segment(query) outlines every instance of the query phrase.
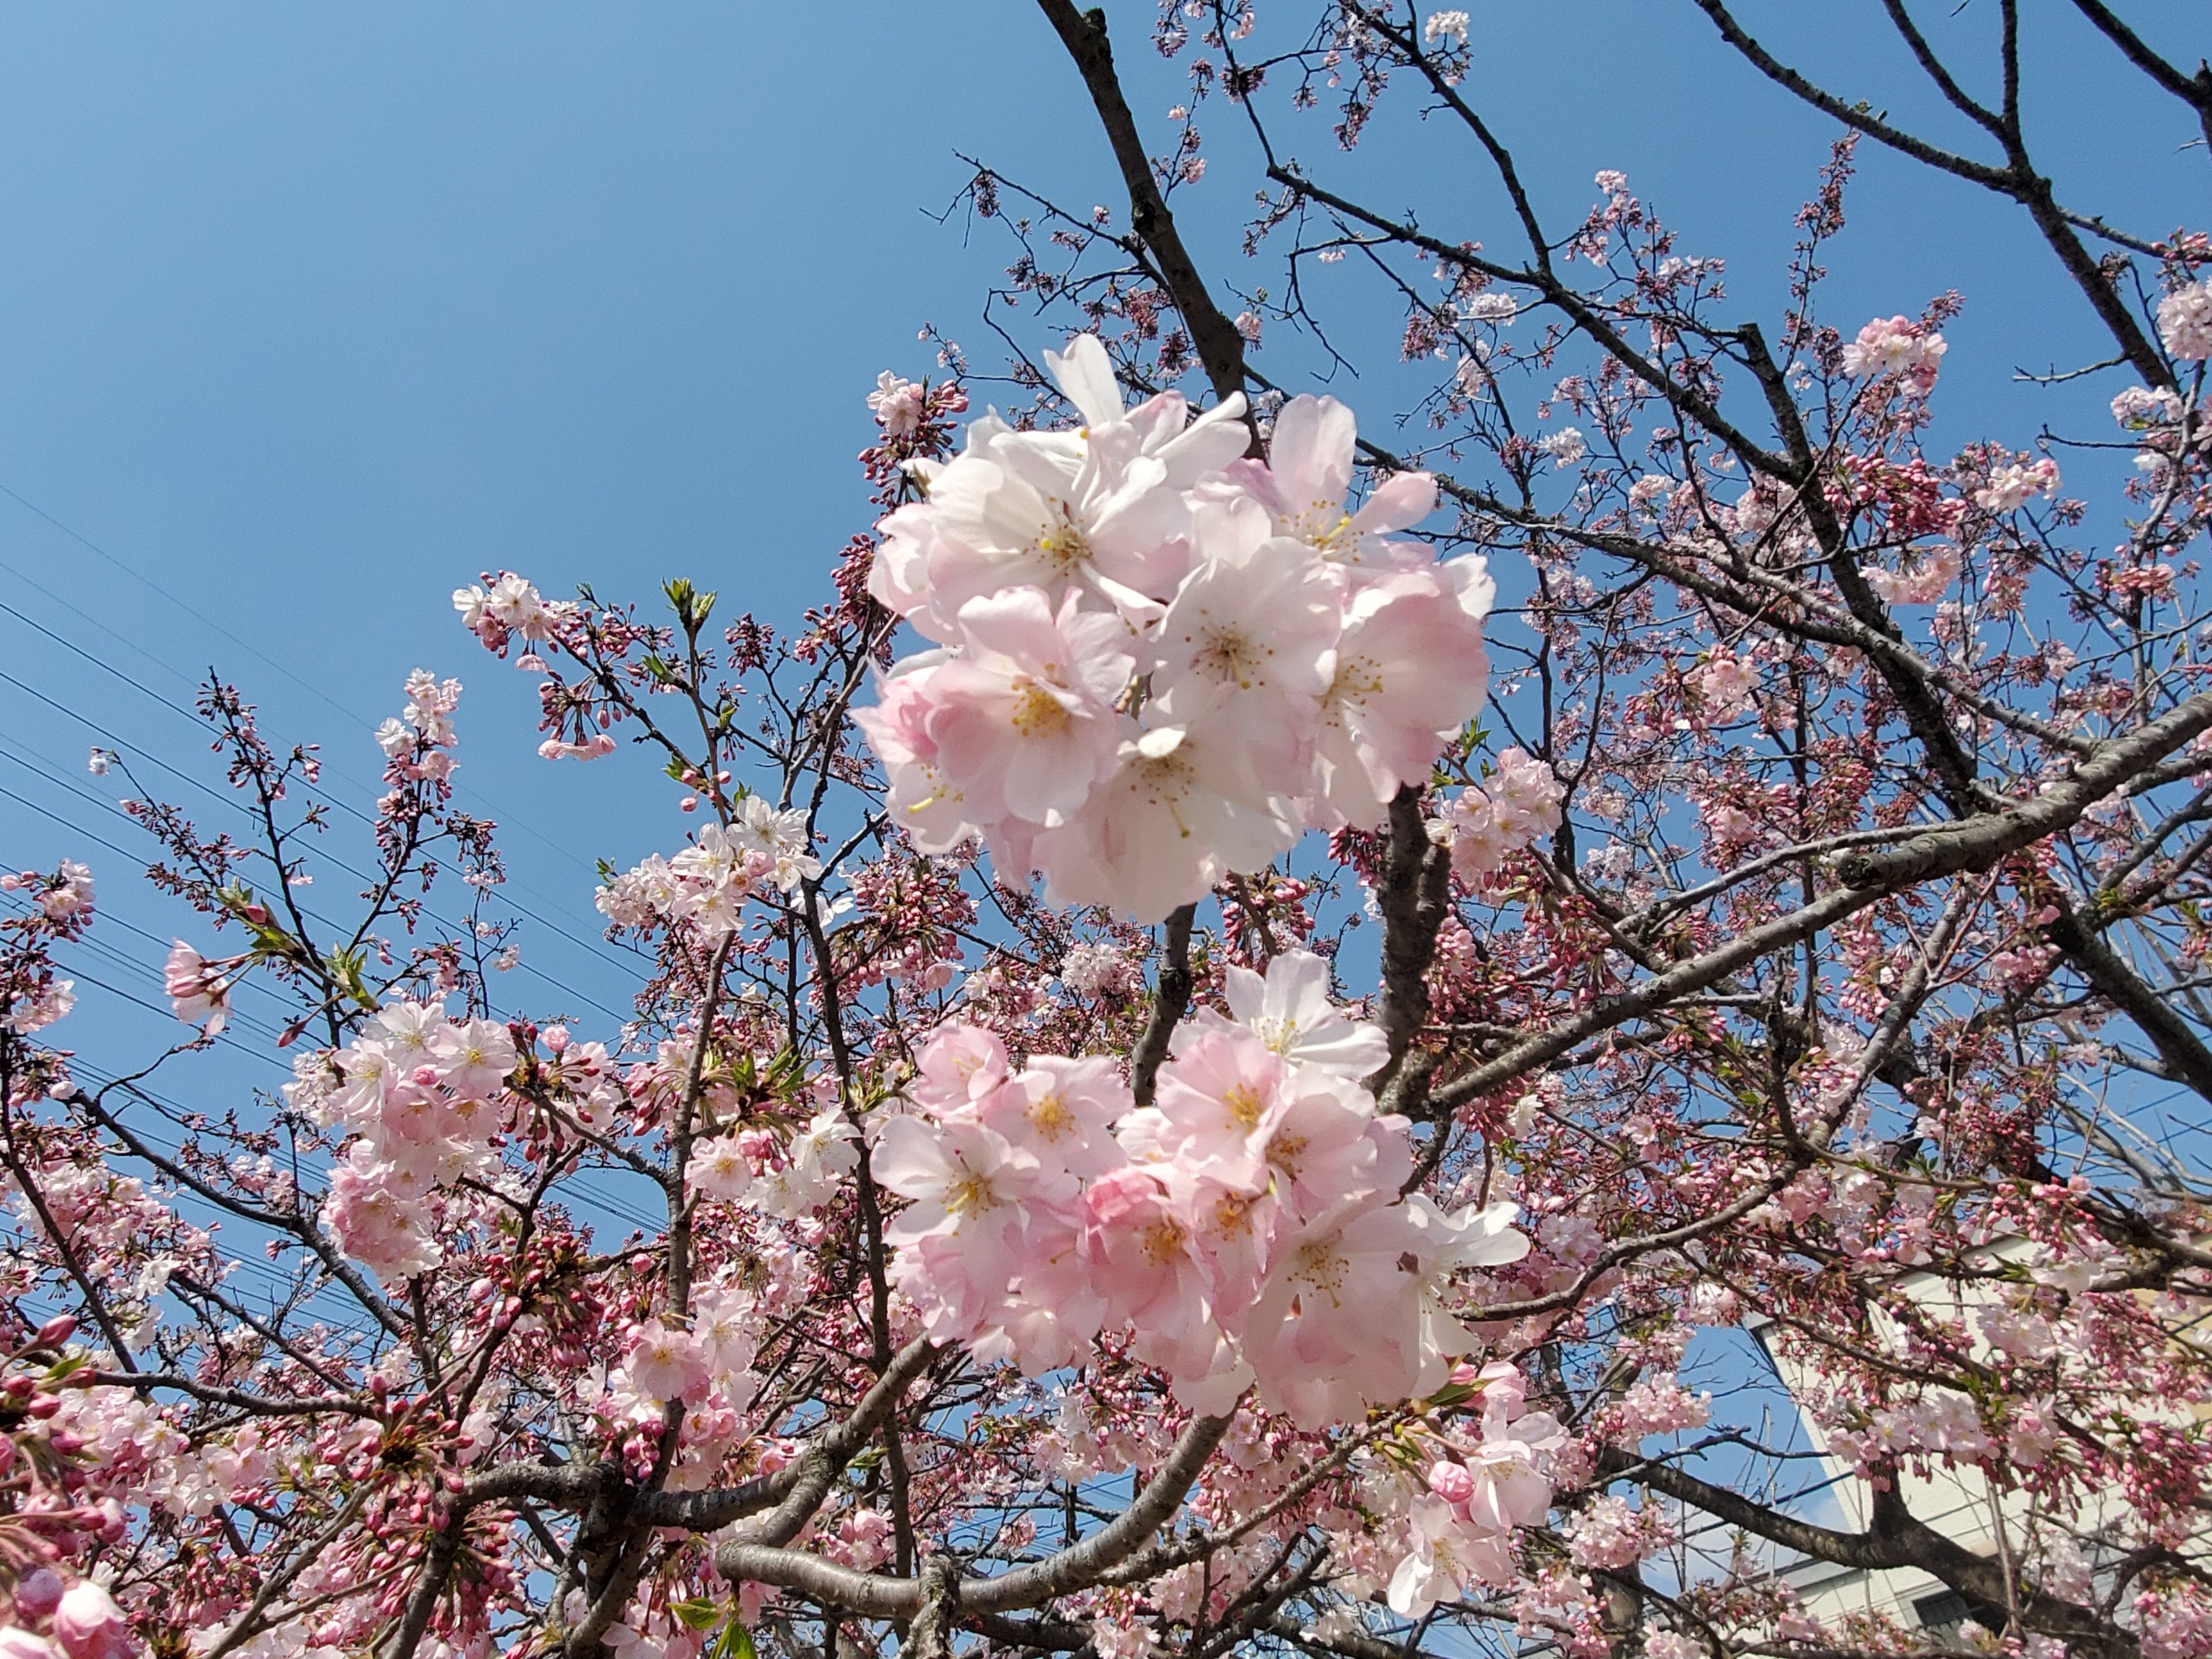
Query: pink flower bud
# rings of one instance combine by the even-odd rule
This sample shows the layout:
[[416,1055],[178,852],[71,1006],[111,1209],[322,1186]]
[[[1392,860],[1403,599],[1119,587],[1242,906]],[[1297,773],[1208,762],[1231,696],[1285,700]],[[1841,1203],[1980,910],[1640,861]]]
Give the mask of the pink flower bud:
[[1427,1474],[1427,1482],[1431,1492],[1453,1504],[1464,1504],[1474,1496],[1475,1481],[1470,1470],[1456,1462],[1439,1460],[1431,1465]]
[[65,1586],[60,1576],[49,1568],[40,1567],[24,1577],[15,1587],[13,1598],[17,1611],[28,1618],[40,1619],[52,1613],[62,1598]]
[[87,1579],[71,1586],[62,1596],[53,1617],[53,1637],[72,1659],[129,1659],[131,1646],[128,1626],[121,1610],[105,1588]]
[[78,1323],[73,1315],[61,1314],[49,1320],[39,1327],[34,1339],[37,1346],[57,1347],[65,1342],[77,1331]]

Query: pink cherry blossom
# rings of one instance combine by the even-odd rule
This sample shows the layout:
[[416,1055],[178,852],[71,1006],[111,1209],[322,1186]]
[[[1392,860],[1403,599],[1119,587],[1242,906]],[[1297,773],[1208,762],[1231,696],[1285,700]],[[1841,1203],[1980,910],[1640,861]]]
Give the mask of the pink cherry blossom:
[[125,1659],[135,1649],[128,1623],[120,1607],[103,1586],[87,1578],[72,1584],[62,1595],[51,1617],[54,1640],[71,1659]]
[[1914,395],[1924,397],[1933,389],[1939,363],[1946,349],[1942,336],[1903,316],[1876,319],[1862,326],[1855,340],[1842,349],[1843,373],[1854,377],[1898,375]]
[[2200,281],[2179,287],[2160,299],[2156,313],[2157,327],[2167,349],[2177,359],[2200,362],[2212,357],[2212,282]]
[[[1388,1057],[1387,1043],[1374,1026],[1352,1019],[1329,998],[1330,971],[1328,960],[1310,951],[1288,950],[1269,959],[1263,975],[1234,964],[1225,969],[1224,992],[1233,1019],[1264,1046],[1288,1061],[1356,1082],[1378,1070]],[[1200,1010],[1197,1022],[1207,1027],[1229,1023],[1210,1010]]]
[[658,1317],[638,1323],[630,1333],[623,1360],[632,1383],[642,1396],[662,1403],[680,1401],[695,1393],[706,1382],[709,1373],[707,1356],[697,1338],[688,1332],[670,1327]]
[[1094,785],[1112,773],[1123,732],[1114,705],[1130,677],[1131,659],[1119,646],[1127,632],[1112,614],[1081,612],[1073,592],[1063,597],[1056,614],[1040,589],[1020,587],[972,600],[958,613],[961,651],[927,676],[924,720],[939,765],[960,792],[965,810],[987,823],[1011,816],[1044,827],[1061,823],[1082,806]]
[[174,942],[164,966],[164,988],[177,1018],[183,1022],[202,1024],[207,1037],[221,1033],[229,1017],[229,977],[181,940]]
[[1449,822],[1454,867],[1463,879],[1476,880],[1498,870],[1506,855],[1560,826],[1563,788],[1549,768],[1515,746],[1500,753],[1493,772],[1480,785],[1464,790],[1453,805]]
[[1433,477],[1422,472],[1402,472],[1385,479],[1357,511],[1348,509],[1358,429],[1351,409],[1333,397],[1292,397],[1276,416],[1267,462],[1241,462],[1228,468],[1225,475],[1267,509],[1278,534],[1306,543],[1334,563],[1360,569],[1390,569],[1426,554],[1387,539],[1390,533],[1411,527],[1433,511],[1436,495]]
[[1267,793],[1234,728],[1209,722],[1219,703],[1210,700],[1177,710],[1191,723],[1157,726],[1120,744],[1114,775],[1101,785],[1084,817],[1038,837],[1033,854],[1058,902],[1111,904],[1140,921],[1153,921],[1205,895],[1226,873],[1261,869],[1295,843],[1300,827],[1289,803]]
[[1495,591],[1482,560],[1463,557],[1432,571],[1409,570],[1382,575],[1352,595],[1322,706],[1314,792],[1317,823],[1372,828],[1401,785],[1425,781],[1444,742],[1479,712],[1489,668],[1481,626]]

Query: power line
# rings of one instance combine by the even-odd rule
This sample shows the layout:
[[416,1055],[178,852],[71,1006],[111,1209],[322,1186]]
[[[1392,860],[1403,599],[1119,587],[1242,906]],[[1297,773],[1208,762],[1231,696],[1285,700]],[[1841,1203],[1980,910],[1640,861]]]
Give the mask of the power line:
[[[200,780],[127,741],[76,709],[71,709],[2,670],[0,679],[51,709],[76,721],[104,737],[119,751],[132,753],[234,808],[239,803],[219,793]],[[203,734],[209,729],[201,715],[126,676],[109,663],[0,600],[0,610],[44,638],[49,637],[89,664],[150,698],[192,724]],[[500,895],[501,902],[612,966],[630,968],[605,949],[605,943],[588,940],[504,891]],[[305,797],[343,812],[373,829],[377,821],[342,795],[318,792],[303,781],[299,786]],[[172,667],[168,670],[181,681],[185,677]]]
[[[335,711],[367,727],[374,723],[333,700],[323,688],[304,679],[252,643],[239,637],[182,599],[2,482],[0,493],[226,638],[308,692]],[[519,826],[526,833],[589,871],[595,863],[527,826]],[[111,637],[122,637],[96,619],[17,572],[19,578]],[[159,660],[133,643],[132,648],[158,663]],[[169,664],[162,663],[174,676],[188,678]]]
[[[653,1218],[607,1195],[581,1187],[558,1190],[565,1199],[593,1208],[613,1218],[650,1233],[665,1225],[664,1218]],[[177,1127],[176,1118],[184,1109],[172,1100],[162,1098],[142,1083],[133,1082],[126,1086],[152,1105],[164,1120]],[[95,1071],[82,1070],[97,1087],[121,1081],[111,1077],[103,1080]],[[141,1132],[135,1124],[132,1132],[158,1146],[157,1140]],[[615,1170],[604,1169],[594,1173],[613,1174]],[[73,1074],[82,1070],[72,1066]],[[180,1146],[162,1150],[180,1150]]]
[[[35,750],[25,750],[32,759],[25,759],[21,754],[7,757],[32,768],[79,799],[135,824],[130,815],[114,804],[83,787],[61,771],[60,763]],[[517,969],[565,994],[578,997],[581,1001],[619,1023],[624,1023],[634,1016],[624,1014],[576,990],[574,986],[544,972],[529,960],[517,962]],[[243,804],[213,789],[202,781],[156,758],[155,762],[228,808],[247,813]],[[318,854],[331,864],[373,887],[380,878],[371,876],[325,848],[318,848]],[[24,685],[0,669],[0,680],[23,689],[62,712],[71,712]],[[303,912],[338,936],[344,936],[346,931],[340,925],[302,907]],[[448,928],[464,930],[467,925],[425,908],[426,913]],[[140,856],[95,836],[104,846],[135,863]],[[38,811],[36,805],[11,794],[11,798]],[[108,735],[104,729],[86,720],[87,726]]]

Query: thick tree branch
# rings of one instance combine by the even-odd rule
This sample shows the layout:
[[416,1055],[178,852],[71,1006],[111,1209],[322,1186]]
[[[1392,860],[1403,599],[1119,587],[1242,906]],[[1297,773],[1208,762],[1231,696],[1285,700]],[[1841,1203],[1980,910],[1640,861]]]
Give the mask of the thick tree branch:
[[775,1505],[775,1511],[755,1533],[760,1542],[782,1543],[797,1535],[820,1507],[835,1479],[894,1413],[908,1388],[942,1351],[926,1338],[917,1338],[899,1351],[890,1364],[846,1419],[818,1434],[805,1455],[781,1471],[734,1487],[688,1492],[655,1492],[639,1504],[640,1519],[650,1526],[681,1527],[695,1531],[711,1531]]
[[1454,1108],[1572,1050],[1578,1044],[1704,988],[1770,952],[1797,943],[1916,883],[1987,867],[2073,825],[2090,805],[2126,786],[2139,772],[2212,727],[2212,693],[2203,693],[2099,754],[2041,795],[2006,813],[1986,814],[1923,833],[1886,853],[1851,855],[1839,868],[1844,886],[1613,997],[1598,1000],[1576,1016],[1523,1040],[1433,1092],[1438,1109]]
[[[1140,1549],[1174,1515],[1232,1421],[1223,1416],[1196,1419],[1184,1431],[1171,1455],[1123,1512],[1098,1530],[1042,1562],[991,1578],[962,1580],[955,1588],[958,1607],[988,1614],[1032,1607],[1097,1582],[1102,1575]],[[716,1566],[733,1583],[760,1582],[791,1590],[821,1604],[840,1607],[866,1618],[910,1619],[921,1609],[923,1581],[862,1574],[817,1557],[748,1540],[725,1544],[716,1553]]]
[[1892,1488],[1874,1493],[1871,1527],[1863,1533],[1845,1532],[1798,1520],[1727,1488],[1703,1480],[1669,1463],[1644,1460],[1611,1449],[1600,1455],[1600,1470],[1613,1478],[1635,1480],[1748,1532],[1818,1560],[1868,1572],[1908,1567],[1924,1569],[1955,1589],[1989,1606],[2006,1607],[2017,1595],[2019,1610],[2032,1628],[2066,1639],[2073,1650],[2122,1659],[2140,1651],[2134,1638],[2093,1611],[2011,1582],[2001,1560],[1974,1552],[1910,1515]]
[[1389,1045],[1389,1060],[1367,1083],[1380,1095],[1401,1072],[1413,1040],[1428,1020],[1431,1001],[1426,978],[1433,960],[1438,932],[1451,908],[1449,848],[1431,840],[1423,805],[1426,792],[1420,785],[1403,786],[1389,806],[1389,832],[1376,899],[1383,920],[1382,990],[1378,1022]]
[[1214,301],[1185,246],[1160,188],[1115,68],[1102,8],[1080,12],[1070,0],[1037,0],[1081,75],[1108,139],[1130,200],[1132,230],[1152,253],[1170,299],[1184,320],[1216,396],[1222,399],[1242,393],[1245,380],[1243,337]]
[[1131,1078],[1135,1100],[1141,1105],[1150,1104],[1158,1071],[1167,1057],[1174,1031],[1187,1011],[1194,988],[1189,954],[1196,906],[1189,903],[1172,912],[1166,922],[1165,950],[1151,1011],[1145,1027],[1132,1054]]

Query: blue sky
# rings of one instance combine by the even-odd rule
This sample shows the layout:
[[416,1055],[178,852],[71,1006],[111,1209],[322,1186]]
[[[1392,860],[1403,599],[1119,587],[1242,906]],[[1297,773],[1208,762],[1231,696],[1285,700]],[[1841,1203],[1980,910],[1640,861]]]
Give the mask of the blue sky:
[[[1036,11],[1014,0],[845,5],[209,4],[184,9],[116,3],[0,9],[0,668],[51,701],[0,683],[1,864],[23,868],[85,855],[103,878],[103,910],[164,939],[179,924],[89,832],[135,845],[82,765],[94,740],[213,775],[174,709],[210,661],[264,705],[276,735],[324,741],[334,792],[366,805],[377,761],[368,734],[418,663],[464,678],[462,776],[473,807],[502,820],[521,902],[590,939],[589,862],[675,845],[683,829],[647,767],[550,768],[535,759],[530,682],[484,657],[456,626],[445,595],[488,567],[638,597],[677,572],[778,620],[823,596],[835,552],[868,514],[853,456],[869,435],[862,397],[879,368],[931,369],[915,330],[931,320],[994,362],[975,314],[1008,252],[994,228],[932,222],[965,180],[964,150],[1078,206],[1120,201],[1074,79]],[[1684,251],[1728,254],[1734,293],[1771,323],[1779,264],[1830,129],[1723,55],[1687,0],[1522,0],[1477,9],[1474,94],[1518,146],[1557,224],[1579,215],[1597,167],[1619,166],[1684,229]],[[2062,399],[2008,386],[2011,365],[2095,351],[2013,211],[1868,152],[1851,230],[1832,260],[1843,317],[1912,309],[1948,285],[1969,296],[1946,368],[1946,426],[2030,439],[2046,414],[2093,412],[2113,386]],[[2203,158],[2176,149],[2189,135],[2063,22],[2028,79],[2052,169],[2140,229],[2163,231],[2200,204]],[[1286,130],[1315,171],[1421,208],[1431,226],[1508,245],[1473,151],[1405,105],[1357,156],[1338,156],[1319,117]],[[1899,52],[1867,33],[1872,4],[1753,7],[1787,49],[1832,60],[1846,92],[1917,117],[1929,109]],[[1214,173],[1177,205],[1217,281],[1274,281],[1235,255],[1249,194],[1242,134],[1214,110]],[[597,951],[529,926],[523,949],[575,1010],[621,1001],[621,978]],[[1140,116],[1162,137],[1182,83],[1142,45],[1150,4],[1111,7]],[[1396,312],[1348,301],[1343,327],[1381,368],[1353,400],[1389,400]],[[165,1040],[175,1027],[92,995],[69,1037]],[[1261,361],[1294,385],[1307,359],[1278,332]],[[1984,30],[1994,9],[1930,18],[1943,38]],[[158,946],[117,935],[148,993]],[[514,996],[542,1007],[548,984],[515,981]]]

